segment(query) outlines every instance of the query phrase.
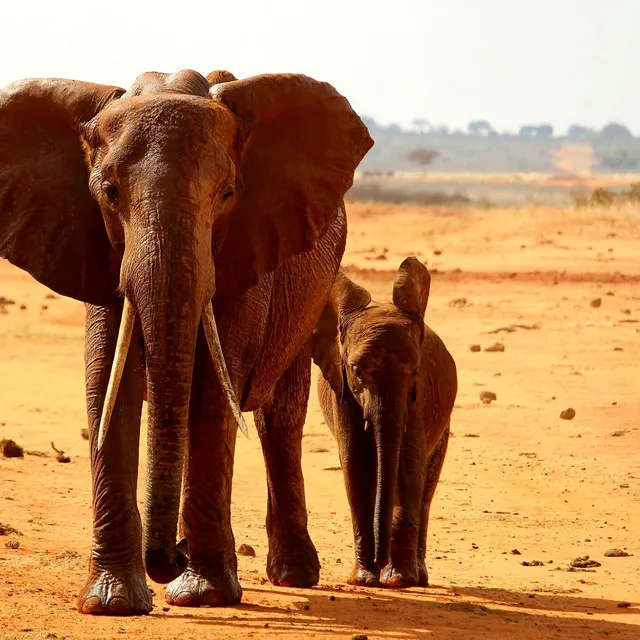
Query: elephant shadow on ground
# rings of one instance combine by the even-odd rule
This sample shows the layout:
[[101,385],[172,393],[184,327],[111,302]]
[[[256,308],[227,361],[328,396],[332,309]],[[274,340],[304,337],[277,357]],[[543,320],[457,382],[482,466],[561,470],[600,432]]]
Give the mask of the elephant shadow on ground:
[[[253,587],[244,589],[250,599],[271,599],[276,592],[290,602],[279,606],[246,603],[233,608],[233,614],[221,619],[217,611],[201,611],[179,614],[172,610],[168,617],[185,618],[186,624],[213,625],[260,636],[262,631],[275,637],[308,634],[314,637],[350,637],[359,633],[372,637],[421,638],[428,636],[446,638],[525,638],[540,637],[587,638],[604,636],[618,638],[639,638],[640,603],[634,603],[628,608],[618,608],[618,601],[586,597],[533,593],[490,588],[437,587],[392,591],[381,589],[336,589],[320,586],[307,591]],[[603,619],[604,616],[616,616],[610,620]]]

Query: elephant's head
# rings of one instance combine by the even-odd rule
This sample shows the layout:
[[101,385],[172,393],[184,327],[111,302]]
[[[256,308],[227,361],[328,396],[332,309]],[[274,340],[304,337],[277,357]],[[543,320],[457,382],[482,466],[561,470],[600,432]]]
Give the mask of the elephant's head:
[[372,304],[369,292],[339,273],[334,284],[329,300],[317,325],[313,339],[313,357],[340,402],[349,402],[352,398],[361,407],[365,430],[372,430],[377,452],[377,482],[374,529],[376,562],[381,569],[389,562],[393,511],[401,444],[407,423],[409,405],[416,401],[416,379],[419,373],[424,332],[424,317],[429,295],[430,275],[426,267],[415,258],[406,258],[401,265],[394,283],[392,304]]
[[154,73],[142,75],[128,92],[119,88],[66,80],[26,80],[0,91],[0,254],[58,293],[97,305],[112,305],[120,295],[126,298],[117,351],[101,423],[99,444],[106,434],[136,315],[141,323],[147,370],[149,410],[149,474],[145,504],[145,563],[151,579],[167,583],[182,570],[176,548],[176,532],[190,392],[197,334],[202,324],[221,384],[236,415],[242,419],[222,356],[210,300],[253,284],[292,255],[311,249],[334,219],[360,160],[373,144],[366,129],[347,101],[330,86],[300,75],[266,75],[238,81],[225,71],[209,74],[215,85],[196,72],[185,71],[170,75]]

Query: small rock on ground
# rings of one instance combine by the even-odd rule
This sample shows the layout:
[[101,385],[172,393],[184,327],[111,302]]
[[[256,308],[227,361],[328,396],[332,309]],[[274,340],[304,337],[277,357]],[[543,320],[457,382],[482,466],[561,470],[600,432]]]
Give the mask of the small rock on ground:
[[242,544],[238,549],[238,554],[244,556],[251,557],[255,557],[256,553],[253,547],[247,544]]
[[534,560],[530,561],[523,561],[521,562],[522,566],[531,567],[544,566],[544,562],[537,560]]
[[572,408],[568,408],[560,412],[560,418],[566,420],[571,420],[575,417],[576,413],[574,409]]
[[5,543],[5,547],[11,549],[18,549],[20,546],[20,542],[16,539],[11,539]]
[[19,536],[24,535],[20,531],[7,524],[0,523],[0,536],[18,535]]
[[575,558],[571,563],[571,566],[575,568],[589,568],[600,567],[601,563],[590,559],[588,555],[587,556]]
[[504,352],[505,350],[505,345],[501,343],[496,343],[484,349],[485,352]]
[[471,352],[480,352],[481,350],[481,345],[477,344],[471,344],[469,348]]
[[620,608],[629,608],[631,605],[631,603],[627,601],[623,601],[619,603],[618,603],[617,607]]
[[0,442],[0,450],[5,458],[9,458],[24,457],[24,452],[23,448],[14,441],[10,439],[2,439]]
[[620,549],[613,548],[608,550],[604,553],[605,558],[606,557],[627,557],[631,554],[625,551]]
[[601,298],[597,298],[592,300],[591,299],[590,306],[594,308],[598,308],[601,307],[602,303],[602,302]]
[[497,400],[497,396],[494,392],[488,391],[484,391],[480,392],[480,399],[483,404],[491,404],[491,402]]

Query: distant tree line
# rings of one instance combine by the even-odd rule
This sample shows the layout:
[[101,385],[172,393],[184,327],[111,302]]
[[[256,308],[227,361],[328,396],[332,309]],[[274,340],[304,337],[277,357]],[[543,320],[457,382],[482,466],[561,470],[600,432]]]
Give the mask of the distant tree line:
[[610,140],[617,140],[634,139],[633,134],[626,125],[615,122],[610,122],[600,129],[591,128],[578,124],[572,124],[565,135],[556,135],[553,127],[550,123],[528,124],[521,126],[517,134],[511,133],[499,133],[488,120],[481,119],[470,121],[465,130],[461,129],[451,130],[447,125],[435,124],[424,118],[417,118],[412,121],[411,129],[403,129],[399,124],[380,125],[372,118],[366,116],[362,119],[372,132],[377,131],[392,134],[421,135],[432,137],[461,136],[492,137],[496,136],[507,137],[538,138],[552,138],[569,139],[579,141],[591,141],[599,139]]

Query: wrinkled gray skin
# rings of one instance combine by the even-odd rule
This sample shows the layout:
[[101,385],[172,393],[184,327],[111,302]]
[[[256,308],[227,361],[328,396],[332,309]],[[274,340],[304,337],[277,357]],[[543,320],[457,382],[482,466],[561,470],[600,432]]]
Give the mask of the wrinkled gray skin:
[[423,321],[429,295],[430,277],[426,267],[414,258],[407,258],[400,267],[394,286],[392,304],[371,303],[370,293],[339,272],[324,311],[313,335],[313,359],[322,371],[318,384],[320,402],[325,419],[338,444],[354,532],[355,566],[348,580],[350,584],[366,586],[408,587],[429,584],[425,558],[429,511],[447,449],[450,419],[457,391],[456,364],[441,340]]

